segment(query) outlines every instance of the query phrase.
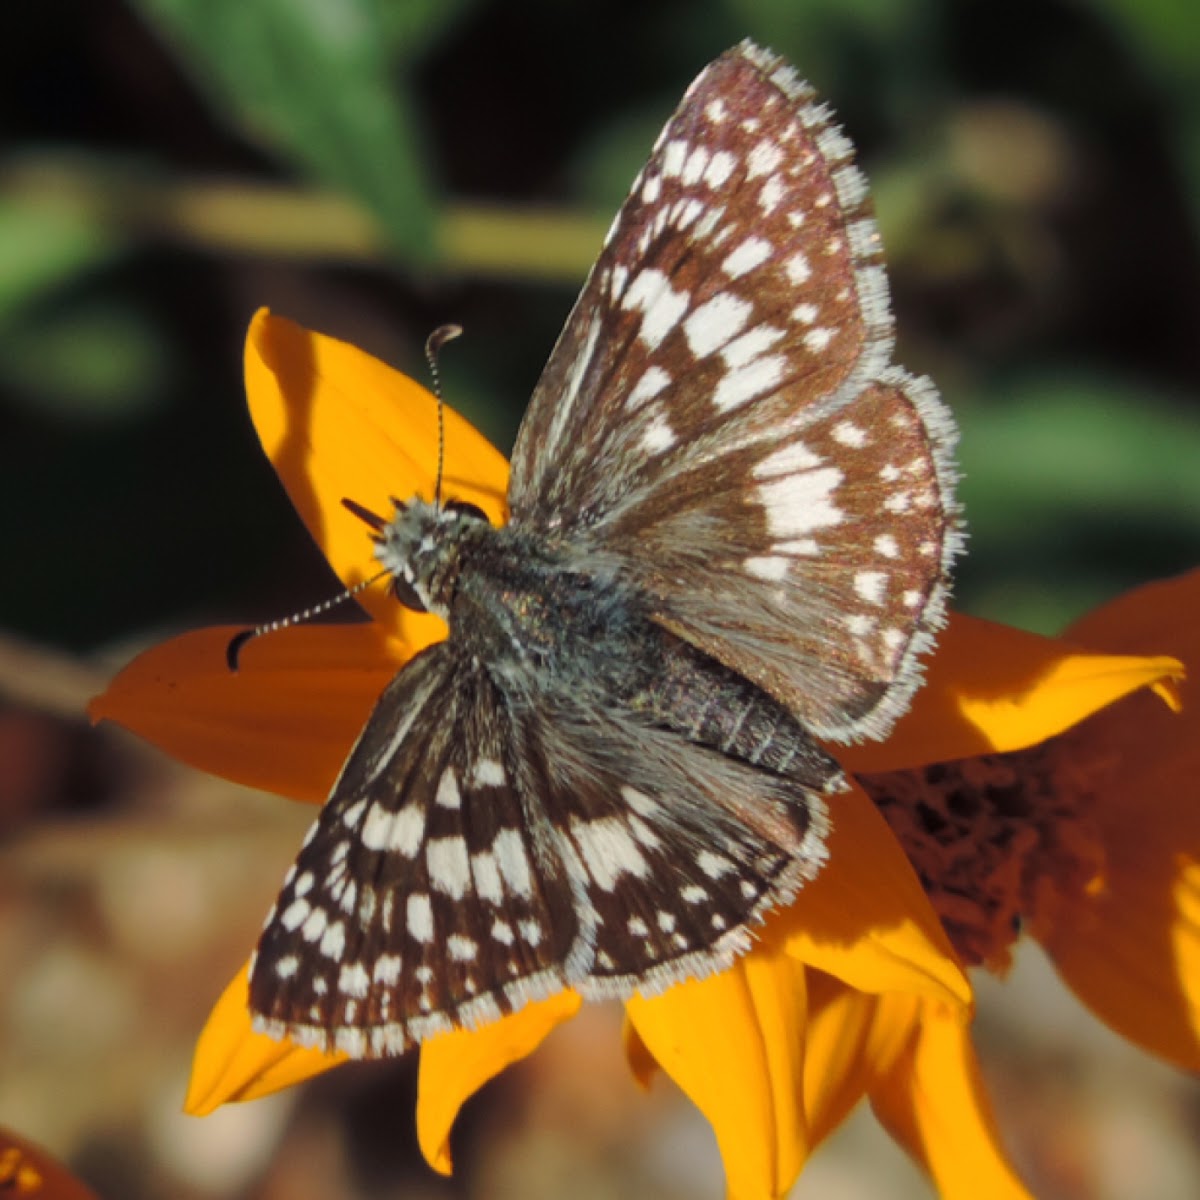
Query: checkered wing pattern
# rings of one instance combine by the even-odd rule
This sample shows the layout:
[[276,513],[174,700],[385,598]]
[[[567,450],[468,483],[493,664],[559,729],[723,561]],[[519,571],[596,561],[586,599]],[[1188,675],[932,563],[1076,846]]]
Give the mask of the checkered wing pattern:
[[817,873],[826,857],[826,794],[845,782],[836,764],[814,740],[881,735],[905,707],[918,680],[917,660],[942,615],[947,570],[959,538],[950,464],[951,425],[931,385],[892,365],[893,334],[879,240],[850,146],[809,90],[780,60],[745,42],[701,73],[661,136],[617,219],[535,393],[514,450],[509,528],[495,529],[470,505],[397,500],[390,520],[358,506],[401,597],[449,620],[450,639],[415,658],[384,692],[268,917],[250,977],[250,1003],[259,1029],[356,1056],[392,1055],[444,1029],[481,1024],[564,986],[599,997],[651,991],[725,967],[749,945],[752,927]]
[[942,617],[948,566],[959,541],[950,462],[953,427],[931,384],[892,365],[893,329],[880,244],[863,177],[852,162],[852,147],[808,88],[781,60],[745,42],[700,74],[663,132],[620,213],[535,392],[514,451],[510,503],[514,521],[575,539],[656,598],[661,623],[773,693],[816,735],[835,741],[882,735],[905,708],[919,679],[917,660]]
[[257,1029],[357,1057],[393,1055],[442,1030],[485,1023],[566,985],[599,997],[657,991],[673,982],[723,968],[749,944],[747,925],[788,897],[821,866],[825,830],[820,773],[808,784],[774,776],[618,716],[598,715],[561,693],[536,710],[515,711],[481,668],[447,641],[422,653],[386,690],[287,878],[266,926],[251,970],[250,999]]

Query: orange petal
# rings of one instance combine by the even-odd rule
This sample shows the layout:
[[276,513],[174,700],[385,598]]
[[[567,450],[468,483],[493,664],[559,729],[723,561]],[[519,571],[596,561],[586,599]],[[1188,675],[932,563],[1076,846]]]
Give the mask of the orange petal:
[[968,1031],[954,1013],[946,1014],[928,1003],[911,1039],[872,1092],[872,1104],[878,1118],[893,1137],[929,1171],[942,1200],[1032,1200],[1003,1151]]
[[[417,494],[432,499],[438,454],[437,402],[422,386],[351,345],[307,330],[262,308],[254,317],[248,333],[245,356],[246,389],[255,430],[303,520],[342,580],[349,586],[378,572],[367,527],[340,504],[345,497],[383,516],[391,516],[390,495],[404,501]],[[508,468],[504,457],[462,417],[446,406],[443,493],[475,503],[497,524],[504,519]],[[436,617],[411,613],[397,604],[383,580],[358,598],[377,620],[406,639],[423,645],[444,635],[444,626]]]
[[1200,568],[1169,579],[1153,582],[1125,593],[1088,614],[1068,629],[1064,636],[1077,644],[1103,650],[1109,653],[1138,654],[1170,652],[1185,660],[1194,679],[1200,666],[1200,625],[1195,618],[1200,608]]
[[928,996],[969,1010],[973,992],[911,865],[884,818],[857,785],[850,791],[828,797],[831,820],[828,863],[815,880],[804,886],[791,906],[768,923],[769,935],[783,939],[790,955],[866,993],[905,992]]
[[400,665],[397,647],[373,624],[346,626],[303,626],[280,631],[246,646],[237,675],[228,670],[224,651],[238,628],[212,628],[183,635],[153,648],[131,662],[88,708],[92,720],[113,719],[185,763],[240,783],[315,802],[323,801],[376,699]]
[[[1030,931],[1043,944],[1063,980],[1103,1021],[1123,1036],[1191,1072],[1200,1070],[1200,866],[1194,858],[1186,862],[1171,843],[1176,829],[1163,825],[1152,837],[1142,830],[1122,842],[1110,832],[1103,837],[1110,857],[1102,886],[1095,892],[1058,900],[1051,921],[1035,923]],[[1194,817],[1186,823],[1194,839],[1197,822]],[[1148,823],[1155,820],[1154,812],[1142,813]]]
[[248,1008],[249,965],[243,967],[226,989],[213,1009],[197,1044],[184,1109],[190,1115],[206,1115],[225,1103],[260,1098],[307,1079],[347,1060],[344,1054],[330,1054],[272,1039],[253,1031]]
[[801,1106],[806,1002],[804,968],[786,955],[757,950],[721,974],[679,985],[652,999],[635,996],[627,1002],[627,1016],[646,1049],[701,1111],[714,1129],[725,1167],[729,1200],[784,1196],[795,1181],[808,1153],[808,1138]]
[[95,1193],[74,1176],[39,1146],[6,1129],[0,1128],[0,1194],[13,1200],[26,1197],[30,1200],[97,1200]]
[[916,996],[897,994],[870,997],[819,972],[809,971],[809,1015],[804,1073],[804,1105],[814,1147],[832,1133],[890,1069],[909,1042],[923,1005]]
[[466,1100],[503,1069],[531,1053],[557,1025],[577,1014],[581,1003],[580,997],[569,990],[532,1003],[497,1021],[473,1030],[459,1030],[435,1037],[421,1047],[417,1107],[417,1136],[423,1154],[432,1169],[450,1175],[452,1164],[449,1140],[453,1123]]
[[1184,707],[1177,716],[1147,696],[1133,696],[1070,732],[1053,746],[1067,784],[1080,778],[1105,856],[1103,876],[1073,895],[1055,892],[1032,931],[1044,945],[1065,981],[1103,1020],[1127,1038],[1188,1069],[1200,1070],[1200,688],[1200,575],[1200,571],[1133,591],[1094,613],[1070,630],[1071,637],[1102,648],[1136,651],[1155,646],[1181,656],[1191,676],[1181,688]]
[[1086,653],[1062,642],[960,614],[952,614],[929,664],[926,682],[887,740],[839,749],[838,758],[850,771],[863,773],[906,769],[930,763],[1024,748],[1059,733],[1127,694],[1180,676],[1179,661],[1159,655],[1149,657]]

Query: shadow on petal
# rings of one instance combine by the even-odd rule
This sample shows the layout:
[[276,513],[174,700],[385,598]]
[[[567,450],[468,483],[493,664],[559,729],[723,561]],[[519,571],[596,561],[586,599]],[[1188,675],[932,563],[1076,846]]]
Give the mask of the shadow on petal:
[[972,1000],[971,988],[912,867],[882,815],[856,785],[850,791],[828,797],[831,814],[829,861],[816,879],[807,884],[788,908],[769,919],[763,937],[780,942],[794,959],[838,977],[851,986],[866,993],[911,992],[954,1004],[969,1012]]
[[[264,309],[255,314],[246,338],[245,365],[247,395],[256,431],[300,516],[341,579],[350,586],[378,572],[366,526],[340,504],[344,496],[383,516],[391,516],[390,495],[404,501],[416,494],[432,500],[437,461],[437,401],[424,387],[354,346],[303,328]],[[508,468],[504,456],[452,408],[445,407],[445,494],[474,502],[496,523],[504,521]],[[376,619],[398,635],[425,644],[444,635],[444,626],[435,618],[401,609],[383,581],[360,594],[360,602]]]
[[1032,1200],[1002,1148],[968,1029],[952,1014],[945,1014],[935,1005],[927,1004],[907,1043],[871,1093],[872,1104],[877,1117],[891,1135],[930,1173],[942,1200]]
[[887,1073],[908,1044],[923,1005],[918,997],[899,993],[882,996],[869,996],[817,971],[809,971],[809,1016],[804,1076],[804,1102],[814,1147],[832,1133]]

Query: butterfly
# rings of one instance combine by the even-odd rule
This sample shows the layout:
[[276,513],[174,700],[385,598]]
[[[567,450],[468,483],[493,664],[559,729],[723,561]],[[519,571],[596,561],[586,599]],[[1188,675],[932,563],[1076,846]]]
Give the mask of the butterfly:
[[908,706],[945,605],[949,568],[960,541],[952,464],[953,424],[930,382],[892,365],[893,331],[880,240],[852,147],[807,85],[779,58],[747,40],[712,62],[691,85],[634,183],[533,394],[513,450],[508,525],[496,528],[469,502],[408,497],[383,518],[358,505],[400,603],[445,617],[450,635],[409,661],[383,692],[285,881],[251,964],[250,1007],[259,1030],[358,1057],[395,1055],[445,1029],[479,1026],[564,987],[598,998],[646,994],[726,968],[751,945],[754,927],[822,870],[835,795],[847,780],[825,745],[883,736]]

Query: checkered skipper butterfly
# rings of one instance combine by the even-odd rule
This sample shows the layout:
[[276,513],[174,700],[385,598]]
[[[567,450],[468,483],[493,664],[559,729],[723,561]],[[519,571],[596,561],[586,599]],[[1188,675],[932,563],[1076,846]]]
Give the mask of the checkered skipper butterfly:
[[445,616],[450,637],[411,660],[382,694],[269,915],[252,970],[249,1002],[260,1030],[359,1056],[393,1055],[441,1030],[484,1023],[564,986],[595,998],[652,992],[726,967],[750,945],[752,927],[817,873],[825,857],[826,797],[845,781],[821,743],[882,736],[907,707],[944,604],[948,566],[958,544],[949,419],[930,384],[890,364],[893,334],[879,239],[851,146],[807,87],[780,59],[746,41],[712,63],[693,83],[633,185],[536,389],[513,451],[509,525],[495,529],[469,504],[408,499],[386,520],[364,511],[401,602]]

